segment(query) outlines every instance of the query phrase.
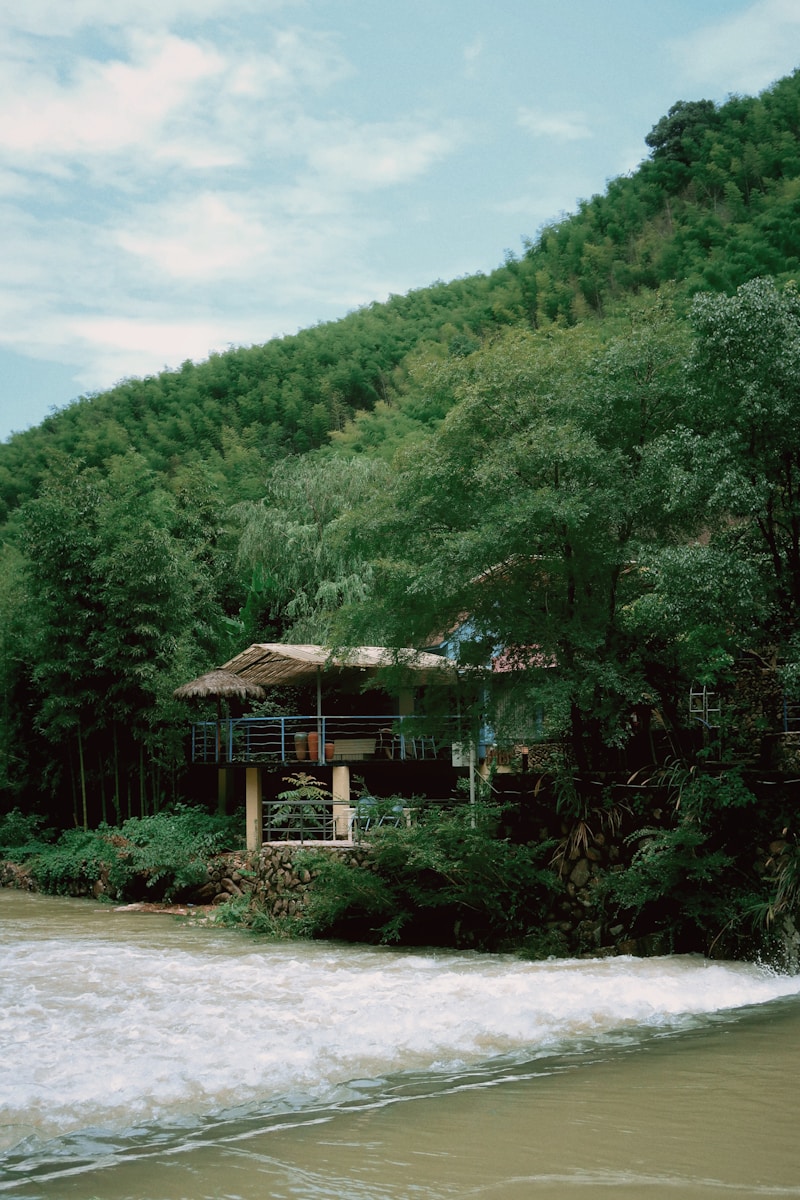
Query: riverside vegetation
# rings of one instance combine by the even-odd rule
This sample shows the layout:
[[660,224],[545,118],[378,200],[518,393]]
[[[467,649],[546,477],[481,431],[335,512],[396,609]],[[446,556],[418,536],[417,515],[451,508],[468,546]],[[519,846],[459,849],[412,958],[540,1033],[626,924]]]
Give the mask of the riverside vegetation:
[[515,837],[519,808],[491,800],[427,810],[413,826],[382,826],[367,841],[350,847],[306,848],[276,843],[248,855],[241,844],[242,814],[224,818],[190,807],[91,831],[73,829],[56,836],[16,810],[0,820],[0,885],[113,901],[178,904],[207,913],[213,905],[213,921],[271,937],[331,937],[356,941],[514,951],[536,958],[559,954],[702,952],[719,957],[761,957],[781,967],[797,968],[800,939],[794,920],[800,892],[800,854],[795,843],[769,835],[777,810],[760,806],[738,779],[730,781],[737,817],[726,822],[707,801],[720,782],[712,777],[669,786],[666,797],[685,808],[680,820],[657,804],[661,787],[630,804],[606,803],[578,814],[557,808],[546,795],[526,816],[538,823],[537,837]]
[[[531,774],[521,804],[490,789],[480,821],[458,806],[376,839],[372,866],[344,873],[336,859],[316,867],[313,930],[415,940],[421,910],[437,937],[490,947],[534,936],[577,944],[658,934],[666,945],[755,953],[748,928],[791,938],[799,904],[794,760],[769,739],[800,699],[800,292],[800,76],[796,72],[755,98],[676,103],[647,136],[650,154],[640,167],[544,230],[494,273],[432,286],[299,334],[82,398],[0,447],[0,807],[9,820],[41,820],[58,838],[30,858],[54,883],[122,837],[130,846],[108,870],[162,884],[155,861],[159,817],[174,825],[188,872],[208,856],[187,849],[187,804],[195,798],[184,755],[185,709],[173,699],[174,687],[255,640],[421,646],[460,625],[459,660],[479,677],[498,646],[516,670],[475,689],[473,714],[513,745],[513,712],[539,713],[542,740],[565,749],[560,770]],[[723,699],[720,721],[703,737],[686,698],[699,689]],[[742,664],[758,664],[767,698],[743,702]],[[590,864],[580,885],[560,870],[566,861]],[[579,909],[600,926],[577,934]]]

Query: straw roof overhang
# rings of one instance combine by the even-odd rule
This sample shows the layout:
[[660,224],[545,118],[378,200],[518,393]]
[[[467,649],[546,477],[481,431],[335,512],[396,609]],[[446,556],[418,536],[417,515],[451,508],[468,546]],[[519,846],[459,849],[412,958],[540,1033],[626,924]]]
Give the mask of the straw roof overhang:
[[173,694],[175,698],[184,700],[213,698],[262,699],[265,693],[263,687],[258,683],[247,679],[229,670],[219,669],[207,673],[175,689]]
[[276,643],[272,644],[254,644],[224,664],[222,669],[246,680],[264,686],[299,683],[313,679],[321,672],[357,671],[375,673],[380,670],[401,669],[409,672],[421,683],[451,684],[455,682],[455,672],[452,664],[440,656],[411,649],[393,650],[383,647],[363,646],[336,653],[321,645]]

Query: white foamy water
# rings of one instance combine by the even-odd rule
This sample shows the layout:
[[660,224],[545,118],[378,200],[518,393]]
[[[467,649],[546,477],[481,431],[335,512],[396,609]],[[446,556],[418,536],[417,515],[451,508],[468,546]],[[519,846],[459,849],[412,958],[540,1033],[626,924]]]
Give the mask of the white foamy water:
[[93,910],[74,935],[48,936],[47,929],[12,920],[0,928],[0,1147],[9,1147],[30,1136],[45,1138],[94,1127],[112,1130],[221,1112],[240,1106],[325,1100],[338,1085],[404,1071],[452,1071],[505,1055],[520,1060],[630,1033],[676,1029],[713,1014],[800,993],[800,978],[781,977],[751,965],[710,963],[693,957],[525,963],[509,957],[448,953],[414,953],[313,944],[265,944],[231,934],[178,927],[166,918]]

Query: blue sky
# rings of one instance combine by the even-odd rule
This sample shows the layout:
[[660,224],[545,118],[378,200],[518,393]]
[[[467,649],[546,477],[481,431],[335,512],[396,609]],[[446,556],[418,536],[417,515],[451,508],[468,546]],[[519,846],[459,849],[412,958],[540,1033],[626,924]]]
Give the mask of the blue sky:
[[477,0],[25,0],[0,11],[0,440],[31,425],[76,397],[231,346],[258,343],[440,279],[492,269],[540,228],[642,161],[646,134],[674,101],[756,93],[800,64],[800,0]]

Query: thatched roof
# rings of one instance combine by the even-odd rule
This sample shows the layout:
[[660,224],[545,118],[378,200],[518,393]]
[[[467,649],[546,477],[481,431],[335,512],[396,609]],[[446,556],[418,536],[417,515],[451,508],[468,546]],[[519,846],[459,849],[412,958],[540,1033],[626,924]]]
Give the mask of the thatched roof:
[[250,699],[262,699],[265,693],[262,686],[225,668],[211,671],[177,688],[172,695],[179,699],[236,698],[241,700]]
[[364,646],[334,654],[324,646],[308,644],[254,644],[226,663],[222,669],[248,681],[266,686],[297,683],[314,678],[319,671],[335,671],[350,670],[374,673],[382,668],[402,668],[422,677],[425,682],[453,683],[454,677],[453,665],[440,656],[410,649],[391,650],[384,647]]

